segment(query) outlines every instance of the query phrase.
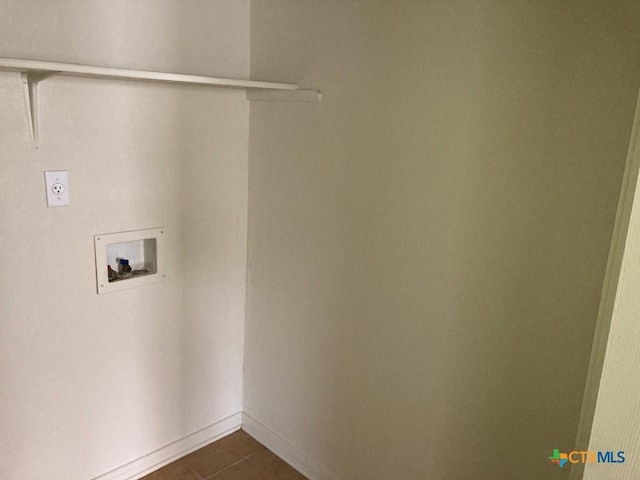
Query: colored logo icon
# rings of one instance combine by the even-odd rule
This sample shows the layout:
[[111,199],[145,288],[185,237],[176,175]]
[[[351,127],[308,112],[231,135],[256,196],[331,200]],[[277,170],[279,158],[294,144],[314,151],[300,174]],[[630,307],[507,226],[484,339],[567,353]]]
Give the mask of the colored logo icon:
[[549,460],[553,463],[557,464],[561,468],[563,467],[566,462],[567,464],[568,459],[568,455],[565,453],[560,453],[559,449],[554,449],[553,451],[553,455],[549,457]]

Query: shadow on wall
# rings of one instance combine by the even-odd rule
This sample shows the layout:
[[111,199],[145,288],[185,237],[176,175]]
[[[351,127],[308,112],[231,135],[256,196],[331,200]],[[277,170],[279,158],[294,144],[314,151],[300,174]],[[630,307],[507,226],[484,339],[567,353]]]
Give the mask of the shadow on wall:
[[463,2],[383,5],[306,4],[253,2],[252,13],[252,74],[269,77],[278,69],[265,61],[275,55],[296,59],[301,84],[323,89],[323,107],[314,111],[279,105],[252,105],[249,220],[250,302],[247,326],[246,409],[289,442],[347,478],[561,478],[568,473],[548,464],[552,449],[573,447],[612,226],[633,113],[637,67],[624,68],[625,51],[601,40],[624,15],[623,11],[607,13],[564,5],[521,4],[511,10],[492,2],[472,7]]

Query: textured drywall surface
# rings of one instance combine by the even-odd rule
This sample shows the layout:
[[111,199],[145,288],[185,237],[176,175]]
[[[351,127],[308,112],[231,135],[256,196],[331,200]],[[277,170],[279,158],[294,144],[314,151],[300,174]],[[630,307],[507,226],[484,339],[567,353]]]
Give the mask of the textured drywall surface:
[[[0,352],[0,479],[86,480],[112,470],[242,410],[242,361],[246,244],[248,106],[241,91],[133,82],[53,77],[39,84],[41,148],[36,152],[31,145],[20,73],[0,73]],[[246,1],[20,2],[2,0],[0,6],[0,56],[232,76],[248,75],[249,5]],[[97,234],[165,226],[167,278],[164,282],[100,296],[96,293],[93,237]],[[69,170],[71,206],[46,208],[44,170]]]
[[251,103],[249,195],[249,274],[245,353],[245,412],[344,480],[565,478],[569,472],[548,462],[553,448],[573,448],[588,361],[640,75],[639,7],[637,3],[456,1],[398,2],[254,0],[251,6],[251,73],[256,77],[296,81],[325,93],[322,105]]

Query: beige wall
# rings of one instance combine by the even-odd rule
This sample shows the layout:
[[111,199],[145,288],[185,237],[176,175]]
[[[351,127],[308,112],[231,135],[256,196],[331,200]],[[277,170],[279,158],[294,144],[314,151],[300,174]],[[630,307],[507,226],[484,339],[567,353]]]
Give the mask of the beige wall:
[[[0,72],[0,266],[0,478],[88,479],[111,470],[241,410],[247,204],[247,156],[250,149],[248,305],[244,386],[246,412],[342,479],[566,478],[545,460],[553,447],[570,449],[574,438],[601,285],[640,73],[637,3],[617,2],[614,8],[593,2],[401,2],[256,0],[251,3],[251,74],[256,78],[298,82],[325,92],[323,105],[254,103],[249,114],[243,93],[199,88],[55,77],[41,85],[41,151],[31,149],[19,74]],[[60,2],[0,0],[0,56],[40,59],[223,76],[247,76],[249,66],[249,1]],[[168,228],[168,279],[164,283],[97,297],[92,240],[94,234],[158,226]],[[72,206],[46,209],[42,171],[70,170]]]
[[342,479],[565,479],[568,473],[547,462],[553,448],[570,449],[574,443],[592,337],[640,75],[640,8],[636,2],[539,2],[465,1],[401,2],[253,0],[251,10],[251,73],[255,78],[285,79],[324,91],[323,105],[252,103],[249,184],[249,275],[245,351],[245,412]]
[[[0,73],[0,290],[0,479],[86,480],[127,463],[242,410],[242,370],[246,241],[248,109],[243,92],[179,86],[54,77],[41,84],[41,149],[36,153],[31,146],[19,73]],[[248,1],[84,1],[1,1],[0,6],[0,56],[229,76],[248,76],[249,8]],[[164,226],[167,233],[167,278],[166,282],[100,296],[96,295],[93,239],[94,234]],[[69,169],[71,206],[62,208],[46,208],[43,171]]]

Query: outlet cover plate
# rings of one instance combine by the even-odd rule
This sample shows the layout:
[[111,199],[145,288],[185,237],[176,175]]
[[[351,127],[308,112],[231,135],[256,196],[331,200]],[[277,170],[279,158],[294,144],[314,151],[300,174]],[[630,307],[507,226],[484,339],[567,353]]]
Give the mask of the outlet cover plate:
[[69,188],[68,171],[45,171],[45,180],[47,199],[47,205],[50,207],[65,206],[70,204]]

